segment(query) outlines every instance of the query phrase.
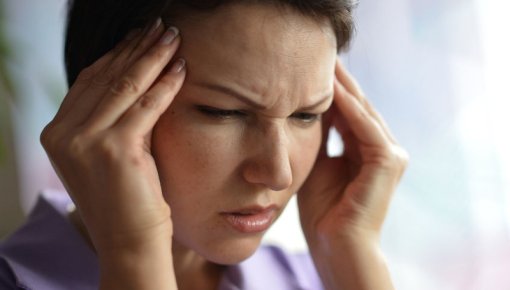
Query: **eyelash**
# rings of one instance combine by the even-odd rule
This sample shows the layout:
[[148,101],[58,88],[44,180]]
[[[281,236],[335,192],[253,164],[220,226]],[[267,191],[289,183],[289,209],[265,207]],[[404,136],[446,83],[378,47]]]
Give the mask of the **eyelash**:
[[246,116],[246,113],[243,112],[238,110],[224,110],[211,107],[203,106],[197,106],[198,110],[202,113],[206,115],[211,116],[216,118],[225,119],[236,117],[239,117]]
[[[202,113],[209,116],[220,119],[228,119],[238,117],[246,117],[247,113],[237,110],[224,110],[206,106],[197,106],[198,110]],[[318,114],[301,112],[300,113],[296,113],[291,116],[301,122],[308,124],[314,123],[316,121],[320,120],[321,114]]]
[[301,121],[305,123],[312,123],[319,120],[321,115],[320,114],[306,113],[296,113],[292,115],[296,118]]

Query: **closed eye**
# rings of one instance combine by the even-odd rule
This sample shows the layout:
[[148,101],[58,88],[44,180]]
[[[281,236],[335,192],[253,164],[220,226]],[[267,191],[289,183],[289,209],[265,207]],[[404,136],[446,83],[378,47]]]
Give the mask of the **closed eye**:
[[197,106],[198,111],[205,115],[216,118],[222,119],[226,119],[238,117],[242,117],[247,116],[245,115],[247,114],[242,111],[236,110],[225,110],[207,106]]
[[306,113],[302,112],[300,113],[296,113],[291,116],[291,117],[296,119],[305,123],[312,123],[319,120],[320,118],[320,114]]

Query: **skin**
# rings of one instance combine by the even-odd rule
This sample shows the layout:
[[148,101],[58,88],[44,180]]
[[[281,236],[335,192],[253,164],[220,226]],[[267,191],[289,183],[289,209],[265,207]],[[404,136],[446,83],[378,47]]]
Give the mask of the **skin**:
[[[188,60],[188,72],[185,83],[154,129],[153,150],[166,198],[172,209],[172,219],[174,223],[174,244],[197,253],[207,260],[222,264],[235,264],[251,256],[260,244],[263,233],[247,235],[236,233],[218,213],[251,206],[276,204],[278,216],[307,177],[315,161],[321,142],[321,125],[319,115],[327,111],[332,102],[336,43],[332,29],[295,13],[279,11],[270,6],[252,6],[244,5],[227,7],[207,17],[196,16],[202,21],[177,22],[184,40],[178,55]],[[225,117],[209,115],[196,106],[205,106],[223,110],[236,110],[240,112]],[[265,108],[257,108],[217,88],[227,88]],[[312,110],[303,108],[317,104]],[[303,118],[300,113],[312,114]],[[263,24],[259,19],[267,19]]]
[[[187,59],[188,72],[185,83],[154,129],[153,150],[165,196],[172,209],[172,219],[174,226],[174,261],[177,273],[182,273],[182,281],[197,281],[192,272],[179,269],[212,269],[206,266],[210,261],[219,264],[236,264],[252,255],[259,246],[263,234],[239,234],[228,225],[219,213],[253,205],[276,205],[279,216],[290,198],[304,182],[314,164],[321,142],[321,127],[319,115],[325,112],[331,104],[333,95],[334,67],[336,56],[336,40],[331,27],[290,11],[279,11],[270,6],[239,5],[226,7],[213,14],[197,15],[189,20],[176,22],[184,41],[177,55]],[[223,118],[206,114],[196,106],[205,106],[223,110],[239,110],[243,115],[234,115]],[[266,108],[258,108],[222,91],[218,87],[226,88]],[[300,118],[299,113],[312,114],[311,118]],[[312,109],[302,109],[314,104],[319,104]]]
[[[175,22],[182,32],[170,43],[162,43],[159,39],[169,39],[162,24],[134,33],[113,50],[84,71],[70,90],[56,116],[42,132],[41,141],[79,211],[73,215],[78,224],[82,223],[98,255],[101,275],[101,289],[178,289],[213,289],[217,287],[223,268],[217,264],[235,264],[249,257],[259,245],[263,234],[239,234],[227,225],[219,213],[255,204],[263,205],[274,204],[279,215],[291,196],[297,191],[302,226],[315,264],[327,289],[393,289],[387,268],[379,250],[378,238],[392,194],[404,170],[407,158],[380,116],[368,103],[354,80],[337,60],[334,35],[329,25],[287,9],[279,10],[272,6],[238,4],[222,7],[214,12]],[[328,130],[332,125],[341,133],[345,143],[345,153],[340,157],[330,158],[325,152]],[[223,117],[211,113],[210,108],[236,111]],[[248,102],[239,99],[218,86],[239,92]],[[323,119],[312,117],[327,112]],[[186,59],[187,64],[184,68],[179,59]],[[260,108],[247,103],[261,104]],[[314,108],[303,109],[317,103]]]

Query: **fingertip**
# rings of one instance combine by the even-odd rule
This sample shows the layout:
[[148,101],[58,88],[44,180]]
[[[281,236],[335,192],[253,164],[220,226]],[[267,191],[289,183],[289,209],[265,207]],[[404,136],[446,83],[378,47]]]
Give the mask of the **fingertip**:
[[172,44],[175,40],[179,38],[180,34],[180,32],[178,28],[174,26],[170,26],[172,27],[168,27],[164,34],[161,37],[159,41],[160,45],[167,46]]
[[169,70],[167,71],[171,74],[177,74],[184,73],[186,70],[186,61],[182,58],[178,58],[171,66]]

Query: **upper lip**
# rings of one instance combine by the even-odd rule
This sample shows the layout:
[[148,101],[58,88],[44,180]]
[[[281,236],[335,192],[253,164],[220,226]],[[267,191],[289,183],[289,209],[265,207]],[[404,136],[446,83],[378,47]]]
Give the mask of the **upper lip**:
[[224,214],[247,214],[245,215],[257,214],[270,211],[274,211],[278,209],[277,205],[271,204],[273,205],[265,206],[257,205],[249,206],[232,210],[224,211],[220,213]]

